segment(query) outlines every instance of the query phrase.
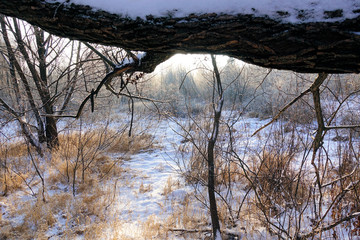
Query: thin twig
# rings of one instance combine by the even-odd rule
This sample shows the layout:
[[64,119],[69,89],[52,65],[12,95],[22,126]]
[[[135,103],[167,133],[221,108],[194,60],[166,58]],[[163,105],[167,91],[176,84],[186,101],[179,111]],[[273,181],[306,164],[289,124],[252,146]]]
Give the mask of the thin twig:
[[75,116],[71,115],[65,115],[61,117],[69,117],[78,119],[80,116],[86,103],[92,98],[97,95],[103,86],[105,84],[113,78],[130,69],[133,67],[133,64],[127,64],[127,65],[120,67],[116,67],[112,72],[108,73],[105,77],[100,83],[97,87],[96,90],[92,90],[90,94],[84,99],[80,106],[76,115]]
[[172,228],[167,229],[170,231],[177,232],[186,232],[190,233],[205,232],[210,232],[213,230],[211,229],[188,229]]
[[336,129],[349,129],[360,128],[360,125],[344,125],[340,126],[325,126],[326,131],[327,130]]
[[277,120],[278,120],[281,115],[291,106],[304,96],[311,91],[310,88],[303,92],[298,96],[293,99],[293,100],[283,107],[273,119],[269,122],[261,127],[252,134],[252,136],[256,135],[258,133],[262,130],[267,127],[273,123]]
[[302,240],[308,239],[315,236],[315,235],[325,231],[327,231],[335,227],[340,224],[345,223],[343,222],[348,221],[352,219],[360,216],[360,212],[357,212],[353,213],[327,226],[317,229],[316,230],[309,233],[305,235],[298,236],[297,239],[304,239]]
[[134,105],[134,100],[128,88],[126,86],[125,88],[128,93],[129,97],[129,98],[131,102],[131,117],[129,130],[128,135],[130,138],[132,134],[133,123],[134,121],[134,110],[135,112]]
[[114,63],[104,55],[101,53],[95,48],[88,43],[86,42],[81,42],[89,48],[95,53],[102,59],[103,59],[103,61],[110,65],[113,68],[117,67],[116,66],[116,64]]
[[348,174],[339,178],[336,179],[328,183],[322,185],[321,188],[323,188],[333,184],[339,181],[349,177],[353,175],[357,169],[358,167],[358,165],[356,165],[352,171]]

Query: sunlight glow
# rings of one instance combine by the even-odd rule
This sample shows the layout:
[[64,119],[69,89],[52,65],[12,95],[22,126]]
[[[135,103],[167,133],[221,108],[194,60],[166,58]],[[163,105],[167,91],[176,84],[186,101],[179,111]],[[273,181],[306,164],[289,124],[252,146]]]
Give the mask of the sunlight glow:
[[[209,54],[177,54],[172,57],[163,63],[158,66],[155,71],[155,73],[158,73],[162,71],[165,71],[170,68],[184,67],[187,71],[192,70],[196,68],[203,67],[204,65],[209,68],[211,68],[211,59]],[[230,57],[223,55],[216,55],[216,57],[217,63],[219,68],[223,68],[231,59]],[[234,60],[240,65],[246,64],[245,63],[239,60]]]

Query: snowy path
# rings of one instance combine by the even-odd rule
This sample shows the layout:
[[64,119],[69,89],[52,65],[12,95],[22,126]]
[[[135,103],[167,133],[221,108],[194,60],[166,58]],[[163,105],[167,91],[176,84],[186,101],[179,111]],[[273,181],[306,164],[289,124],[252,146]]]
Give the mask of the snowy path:
[[[175,133],[173,129],[181,132],[176,123],[162,119],[155,132],[155,139],[161,147],[157,148],[153,151],[144,152],[132,155],[130,160],[126,162],[123,166],[128,172],[127,177],[122,185],[118,190],[118,196],[115,209],[117,209],[115,216],[120,217],[122,221],[121,226],[121,234],[126,237],[133,239],[139,238],[143,239],[144,223],[150,218],[163,222],[169,217],[172,211],[170,201],[174,200],[178,202],[183,200],[187,194],[194,190],[189,186],[185,186],[183,179],[176,173],[177,167],[174,161],[179,153],[178,148],[181,144],[182,137]],[[263,124],[263,121],[256,121],[252,118],[247,121],[242,123],[238,128],[247,130],[248,134],[250,134]],[[173,188],[168,195],[164,189],[169,185],[169,181],[173,184]]]
[[[170,210],[164,203],[167,201],[169,196],[165,196],[164,192],[166,192],[165,188],[171,183],[175,183],[181,180],[175,170],[176,166],[172,160],[176,154],[174,147],[180,143],[181,137],[174,133],[171,127],[175,125],[167,122],[169,121],[161,121],[155,133],[156,137],[155,139],[161,147],[154,150],[140,153],[131,156],[131,160],[127,161],[123,166],[129,172],[127,177],[132,177],[132,179],[126,179],[126,183],[118,189],[118,197],[116,200],[116,213],[124,223],[120,232],[127,237],[133,238],[141,236],[143,231],[141,224],[152,216],[164,220]],[[170,194],[172,198],[183,198],[186,193],[185,189],[177,189]]]

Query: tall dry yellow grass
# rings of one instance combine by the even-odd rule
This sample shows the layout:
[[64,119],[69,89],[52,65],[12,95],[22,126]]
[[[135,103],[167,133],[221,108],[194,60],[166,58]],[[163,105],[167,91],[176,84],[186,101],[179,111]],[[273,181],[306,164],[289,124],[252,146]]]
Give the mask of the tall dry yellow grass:
[[[149,150],[155,147],[154,138],[151,134],[143,133],[129,137],[126,132],[120,133],[110,130],[98,128],[80,133],[76,131],[67,131],[59,135],[60,145],[57,149],[46,155],[52,158],[36,158],[36,152],[30,149],[35,161],[45,178],[45,193],[47,202],[43,202],[41,198],[30,198],[25,204],[13,194],[21,189],[29,191],[25,181],[36,191],[41,186],[36,177],[36,173],[33,166],[28,157],[28,147],[21,142],[0,146],[0,157],[6,160],[7,169],[0,169],[0,190],[5,190],[6,186],[10,198],[14,197],[13,207],[17,210],[8,214],[15,216],[24,216],[25,221],[21,222],[15,226],[4,219],[0,219],[0,239],[48,239],[47,231],[58,224],[59,219],[64,219],[66,223],[59,232],[61,238],[73,239],[80,234],[86,237],[94,236],[101,239],[107,226],[112,223],[107,219],[108,209],[116,200],[115,189],[113,185],[107,186],[108,182],[122,174],[121,164],[126,159],[128,154]],[[74,177],[74,172],[76,172],[76,194],[74,197],[71,190]],[[154,225],[149,221],[147,227],[149,233]],[[151,186],[143,186],[142,191],[149,191]],[[118,237],[115,234],[113,239],[123,239]],[[16,168],[16,172],[11,170]]]

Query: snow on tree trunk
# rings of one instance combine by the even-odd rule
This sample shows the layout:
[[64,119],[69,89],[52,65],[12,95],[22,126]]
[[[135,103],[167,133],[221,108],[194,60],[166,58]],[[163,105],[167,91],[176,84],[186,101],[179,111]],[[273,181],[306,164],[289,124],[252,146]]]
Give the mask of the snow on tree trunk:
[[[24,19],[33,24],[40,26],[45,30],[60,36],[92,42],[121,47],[130,50],[145,51],[154,56],[161,56],[150,60],[148,66],[143,68],[144,71],[152,71],[155,66],[172,55],[179,52],[224,54],[261,66],[270,68],[285,69],[301,72],[360,73],[360,4],[349,0],[345,1],[352,9],[337,9],[329,11],[314,11],[321,17],[317,18],[311,10],[298,10],[292,13],[297,21],[293,22],[282,21],[289,18],[289,12],[278,10],[271,17],[255,14],[257,10],[253,10],[254,14],[242,13],[209,13],[184,15],[177,15],[175,10],[164,15],[156,17],[149,15],[144,18],[131,18],[123,14],[115,14],[87,6],[64,2],[36,0],[15,0],[9,1],[1,0],[0,5],[0,13]],[[345,18],[348,12],[353,18]],[[318,21],[308,20],[309,16]]]

